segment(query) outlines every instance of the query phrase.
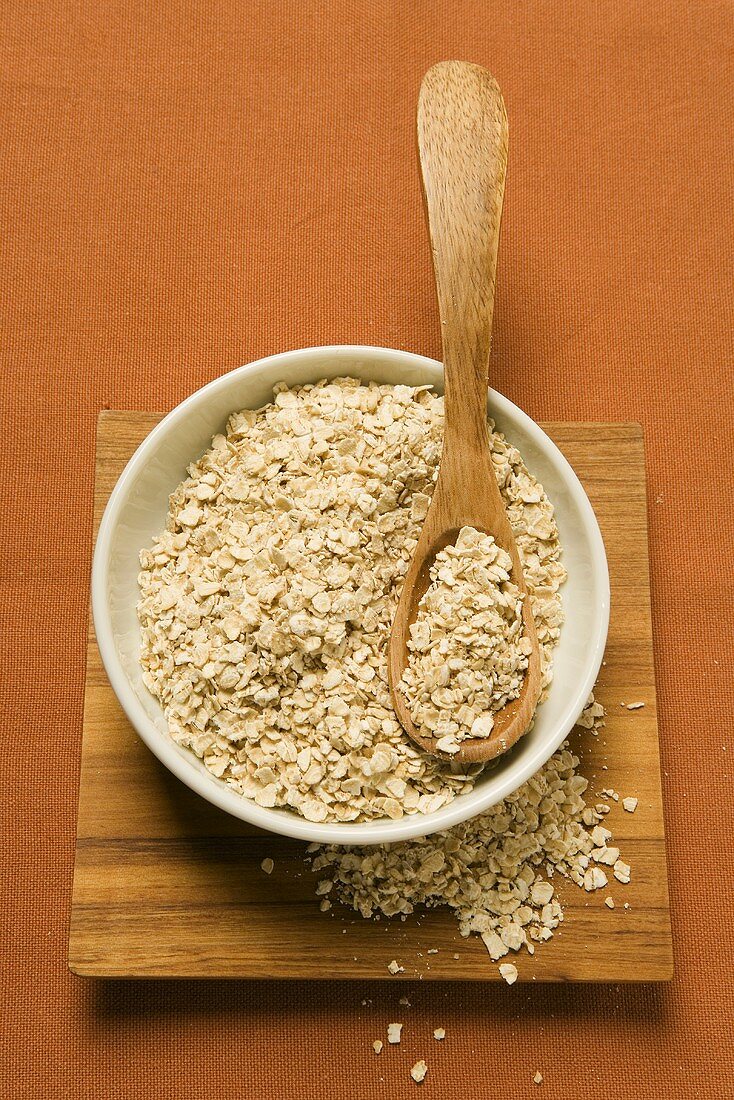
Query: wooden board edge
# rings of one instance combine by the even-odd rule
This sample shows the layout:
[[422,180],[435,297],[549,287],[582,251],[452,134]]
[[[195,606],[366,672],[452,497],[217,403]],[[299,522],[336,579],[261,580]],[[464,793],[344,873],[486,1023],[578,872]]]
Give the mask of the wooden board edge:
[[[82,980],[99,980],[204,981],[331,982],[350,983],[379,982],[385,985],[390,983],[431,985],[442,984],[460,985],[467,984],[503,985],[504,980],[498,972],[471,976],[464,975],[456,977],[406,974],[392,977],[378,973],[366,973],[345,975],[321,972],[305,975],[301,972],[263,970],[254,974],[251,969],[240,974],[212,969],[205,972],[181,969],[172,970],[128,967],[123,971],[83,957],[68,960],[69,972]],[[549,974],[526,977],[518,976],[517,984],[527,987],[554,985],[662,985],[671,983],[675,976],[672,957],[650,971],[641,966],[634,975],[610,972],[604,976],[582,977]]]
[[666,920],[665,937],[668,950],[670,975],[666,980],[673,981],[675,967],[672,922],[670,903],[670,856],[668,844],[667,813],[663,791],[663,767],[662,746],[660,732],[660,714],[658,704],[658,668],[657,649],[653,626],[653,618],[650,555],[650,501],[645,432],[641,423],[632,421],[629,425],[638,429],[638,434],[634,441],[638,446],[644,486],[645,507],[642,512],[642,521],[644,529],[644,592],[642,605],[650,625],[650,640],[652,663],[652,683],[655,705],[654,722],[657,751],[654,767],[657,775],[659,794],[662,853]]

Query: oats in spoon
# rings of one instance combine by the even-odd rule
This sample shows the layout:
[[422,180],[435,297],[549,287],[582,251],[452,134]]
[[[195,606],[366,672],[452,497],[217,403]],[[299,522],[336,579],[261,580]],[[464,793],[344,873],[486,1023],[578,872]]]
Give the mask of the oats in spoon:
[[471,527],[462,527],[456,542],[440,551],[431,566],[429,587],[419,603],[417,618],[410,628],[408,664],[399,685],[405,695],[413,721],[421,736],[437,738],[437,749],[449,753],[458,752],[462,739],[490,737],[494,724],[493,715],[519,696],[528,664],[530,642],[523,632],[521,591],[510,579],[511,558],[491,537]]

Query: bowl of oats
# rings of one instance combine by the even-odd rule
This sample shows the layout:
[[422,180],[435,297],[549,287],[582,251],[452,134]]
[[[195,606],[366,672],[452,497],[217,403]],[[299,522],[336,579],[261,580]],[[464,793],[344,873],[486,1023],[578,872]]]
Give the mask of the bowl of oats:
[[[594,512],[570,465],[547,435],[507,398],[489,390],[488,414],[494,469],[520,552],[541,648],[543,695],[532,729],[506,754],[484,766],[428,756],[405,735],[391,706],[387,678],[387,643],[400,589],[433,490],[442,441],[442,366],[425,357],[382,347],[337,346],[284,352],[234,370],[197,391],[163,419],[133,455],[110,497],[98,534],[93,563],[92,604],[96,634],[105,669],[129,720],[152,752],[185,784],[218,807],[261,828],[300,839],[337,844],[378,844],[434,833],[466,820],[500,801],[535,774],[561,744],[585,705],[601,665],[609,618],[609,580],[604,546]],[[470,692],[463,691],[463,720],[482,721]],[[468,634],[466,652],[484,652],[483,641]],[[444,682],[435,685],[444,707],[452,701]]]

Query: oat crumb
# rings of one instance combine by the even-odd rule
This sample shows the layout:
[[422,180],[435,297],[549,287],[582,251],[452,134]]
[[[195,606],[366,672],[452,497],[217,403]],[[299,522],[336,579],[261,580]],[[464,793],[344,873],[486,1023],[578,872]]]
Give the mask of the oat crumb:
[[625,884],[630,882],[630,866],[621,860],[618,860],[614,865],[613,872],[618,881]]
[[584,888],[587,892],[591,892],[606,886],[608,881],[607,876],[599,867],[593,867],[585,872],[583,882]]
[[388,1043],[393,1045],[401,1043],[401,1033],[403,1025],[402,1023],[389,1023],[387,1029],[387,1033]]
[[266,874],[270,875],[274,868],[274,862],[272,858],[267,857],[262,860],[261,864],[261,868]]
[[633,703],[627,704],[627,709],[631,711],[643,708],[646,704],[642,701],[638,701]]
[[379,1055],[382,1051],[383,1047],[383,1042],[378,1039],[373,1041],[372,1045],[374,1053]]
[[533,1082],[537,1085],[542,1084],[543,1080],[543,1075],[537,1070],[533,1078]]
[[510,963],[503,963],[498,967],[503,978],[508,985],[512,985],[517,981],[518,975],[518,971],[514,964]]
[[420,1060],[414,1064],[410,1072],[414,1081],[419,1084],[423,1082],[426,1076],[428,1067],[424,1060]]
[[615,905],[613,897],[609,896],[605,898],[605,904],[610,910],[615,908]]
[[637,807],[638,803],[638,799],[635,797],[627,797],[622,800],[623,807],[626,811],[630,813],[634,813]]
[[404,967],[399,964],[396,960],[392,960],[387,967],[388,971],[393,975],[404,972]]
[[444,1028],[441,1027],[434,1029],[433,1035],[436,1040],[442,1040],[445,1038],[446,1032]]

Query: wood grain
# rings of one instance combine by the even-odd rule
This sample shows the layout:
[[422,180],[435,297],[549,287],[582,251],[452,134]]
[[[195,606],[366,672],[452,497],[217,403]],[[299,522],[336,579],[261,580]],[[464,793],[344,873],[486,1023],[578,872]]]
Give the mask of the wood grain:
[[[417,121],[418,144],[441,325],[444,369],[444,438],[437,481],[412,560],[406,573],[392,627],[388,656],[388,677],[394,710],[405,731],[428,753],[467,763],[492,760],[511,748],[529,727],[541,692],[540,652],[536,630],[516,542],[494,472],[487,428],[487,386],[498,250],[507,161],[508,127],[504,103],[497,83],[487,70],[467,62],[447,61],[429,68],[421,84]],[[521,593],[524,634],[531,647],[520,695],[495,713],[491,737],[465,739],[455,754],[440,751],[437,737],[423,735],[415,725],[399,682],[408,663],[408,636],[430,581],[429,571],[438,553],[455,542],[464,525],[491,535],[511,559],[511,578]]]
[[[495,980],[500,977],[479,939],[462,940],[450,911],[434,910],[405,921],[365,921],[340,906],[321,914],[313,894],[314,877],[303,860],[304,844],[261,832],[215,809],[173,778],[142,744],[126,720],[104,675],[90,624],[82,751],[77,842],[68,961],[76,974],[100,977],[392,978],[385,967],[395,957],[406,968],[401,978]],[[672,953],[662,807],[650,615],[643,443],[639,426],[615,424],[552,424],[544,426],[576,469],[596,509],[606,544],[612,580],[612,617],[606,659],[596,693],[609,711],[607,726],[597,739],[578,729],[571,737],[594,791],[607,786],[640,799],[632,816],[616,805],[610,816],[615,839],[632,868],[632,881],[589,896],[567,882],[560,885],[567,921],[532,960],[523,954],[516,960],[522,981],[662,981],[672,977]],[[161,418],[153,413],[105,411],[99,419],[95,497],[95,530],[113,484],[136,446]],[[275,859],[275,871],[268,877],[259,868],[265,855]],[[628,711],[620,702],[644,701],[644,710]],[[609,912],[602,902],[610,892],[618,906]]]

